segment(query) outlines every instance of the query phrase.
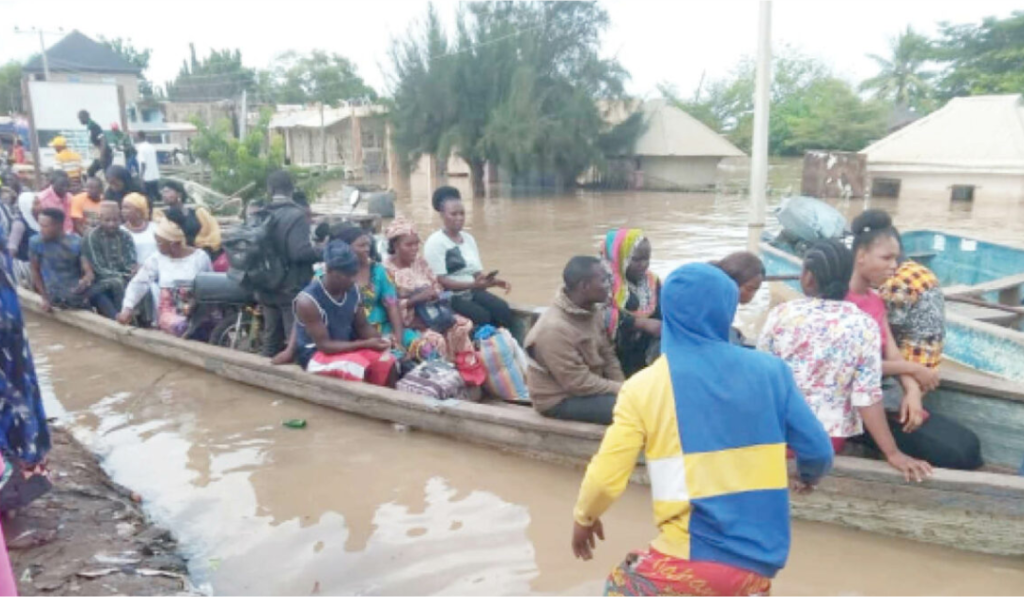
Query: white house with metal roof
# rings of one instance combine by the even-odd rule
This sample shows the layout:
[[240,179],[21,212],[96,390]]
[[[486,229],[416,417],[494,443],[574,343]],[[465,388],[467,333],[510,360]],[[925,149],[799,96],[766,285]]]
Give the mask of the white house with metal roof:
[[868,174],[872,182],[873,195],[878,196],[887,190],[889,195],[948,195],[959,189],[961,198],[1005,196],[1024,197],[1024,107],[1021,94],[953,98],[946,106],[870,145],[861,152],[867,155]]

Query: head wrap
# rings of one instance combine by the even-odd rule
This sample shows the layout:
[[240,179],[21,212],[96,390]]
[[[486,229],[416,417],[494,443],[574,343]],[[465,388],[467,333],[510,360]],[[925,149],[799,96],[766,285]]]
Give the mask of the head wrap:
[[358,271],[359,267],[358,258],[349,245],[343,241],[339,240],[333,240],[326,245],[324,252],[324,256],[325,268],[329,271],[339,271],[348,275],[353,275]]
[[164,219],[158,223],[155,232],[156,236],[172,243],[185,243],[185,237],[184,233],[178,225],[168,219]]
[[614,338],[621,318],[621,311],[625,310],[631,291],[637,296],[639,304],[632,314],[647,317],[655,313],[658,303],[658,277],[648,269],[643,280],[635,285],[627,279],[626,273],[635,250],[646,238],[642,230],[638,229],[619,228],[611,230],[607,233],[601,247],[601,255],[612,275],[612,300],[606,312],[606,329],[610,336]]
[[414,223],[403,216],[397,216],[387,228],[385,232],[386,237],[389,241],[399,237],[417,233]]
[[143,214],[143,219],[148,220],[149,218],[149,206],[146,197],[139,193],[130,193],[123,198],[122,203],[129,205],[139,210]]
[[18,198],[18,207],[22,217],[29,228],[35,232],[39,232],[39,225],[35,217],[32,212],[32,207],[34,203],[36,196],[35,192],[22,192]]
[[57,136],[50,141],[49,145],[52,147],[67,147],[67,142],[64,136]]

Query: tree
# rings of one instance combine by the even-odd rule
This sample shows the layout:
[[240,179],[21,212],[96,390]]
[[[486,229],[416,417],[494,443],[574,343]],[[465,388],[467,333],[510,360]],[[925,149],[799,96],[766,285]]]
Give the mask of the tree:
[[251,183],[256,184],[245,196],[250,197],[266,194],[265,181],[270,172],[281,168],[284,163],[284,144],[280,136],[269,136],[269,124],[273,111],[266,107],[261,113],[260,122],[250,130],[244,139],[237,139],[233,136],[231,122],[225,119],[209,127],[198,118],[192,120],[198,131],[191,144],[192,153],[210,166],[212,175],[211,188],[225,194],[231,194]]
[[608,23],[607,13],[593,2],[469,2],[457,14],[455,35],[448,38],[432,5],[419,30],[413,30],[406,39],[392,43],[394,144],[407,164],[425,152],[445,157],[452,151],[469,164],[475,195],[483,194],[483,169],[486,162],[507,167],[513,174],[533,171],[556,172],[562,180],[571,180],[601,157],[599,141],[610,128],[601,117],[598,101],[622,99],[626,73],[616,61],[599,58],[601,36]]
[[[854,150],[861,149],[866,142],[884,132],[884,111],[875,103],[864,102],[847,82],[833,76],[825,64],[789,49],[783,49],[773,60],[770,96],[769,152],[775,155],[798,155],[808,148]],[[756,65],[752,58],[742,58],[730,77],[708,83],[700,99],[681,101],[670,89],[662,87],[663,94],[678,107],[695,116],[745,151],[750,151],[753,129],[753,100]]]
[[183,62],[182,66],[175,80],[166,84],[166,94],[169,99],[179,101],[211,101],[236,98],[244,91],[253,91],[256,86],[256,74],[255,69],[244,67],[239,50],[211,50],[209,56],[201,60],[197,58],[194,44],[190,44],[190,59]]
[[152,50],[147,48],[139,50],[135,48],[131,40],[119,37],[111,39],[100,36],[100,42],[118,54],[129,63],[139,68],[141,79],[139,83],[139,91],[143,98],[148,99],[152,99],[154,95],[154,89],[152,83],[146,78],[145,73],[149,66]]
[[12,60],[0,67],[0,114],[8,114],[14,112],[20,113],[24,111],[22,103],[22,65],[18,61]]
[[986,18],[979,24],[952,25],[942,22],[934,54],[935,60],[945,65],[937,84],[939,98],[945,100],[959,96],[989,94],[1024,93],[1024,12],[1016,12],[1008,18],[1000,19],[993,17]]
[[877,75],[862,82],[859,88],[863,91],[874,91],[876,99],[889,101],[896,105],[915,109],[926,113],[931,107],[933,91],[930,82],[935,73],[923,69],[934,54],[930,41],[908,26],[898,37],[890,39],[890,57],[884,57],[874,54],[867,55],[879,66],[880,71]]
[[278,103],[302,104],[319,102],[330,105],[335,105],[342,101],[351,100],[376,100],[377,93],[358,75],[355,65],[348,59],[334,53],[329,54],[322,50],[315,50],[305,55],[290,51],[278,57],[272,69],[267,73],[261,73],[261,93],[266,93]]

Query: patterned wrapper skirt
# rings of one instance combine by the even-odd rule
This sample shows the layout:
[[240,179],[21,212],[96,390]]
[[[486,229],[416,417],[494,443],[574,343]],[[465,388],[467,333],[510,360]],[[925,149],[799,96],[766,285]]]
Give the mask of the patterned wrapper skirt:
[[605,595],[639,596],[678,595],[711,596],[737,595],[741,596],[770,595],[771,580],[758,574],[721,563],[704,561],[688,561],[663,554],[652,549],[631,552],[622,563],[613,570],[606,581]]

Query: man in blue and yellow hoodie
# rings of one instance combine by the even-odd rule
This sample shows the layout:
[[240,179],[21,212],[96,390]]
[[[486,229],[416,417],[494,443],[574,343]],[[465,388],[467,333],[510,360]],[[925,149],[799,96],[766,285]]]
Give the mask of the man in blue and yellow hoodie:
[[834,454],[830,440],[801,395],[786,364],[776,357],[728,344],[728,336],[739,298],[736,284],[717,267],[693,263],[675,270],[664,283],[661,298],[663,313],[662,357],[625,383],[618,396],[613,423],[588,468],[575,509],[573,547],[577,558],[590,559],[596,537],[604,539],[600,518],[625,489],[642,448],[645,454],[659,536],[647,550],[630,554],[608,579],[607,594],[728,594],[741,595],[766,593],[775,574],[785,565],[790,545],[790,528],[786,446],[796,453],[801,489],[808,489],[830,470]]

